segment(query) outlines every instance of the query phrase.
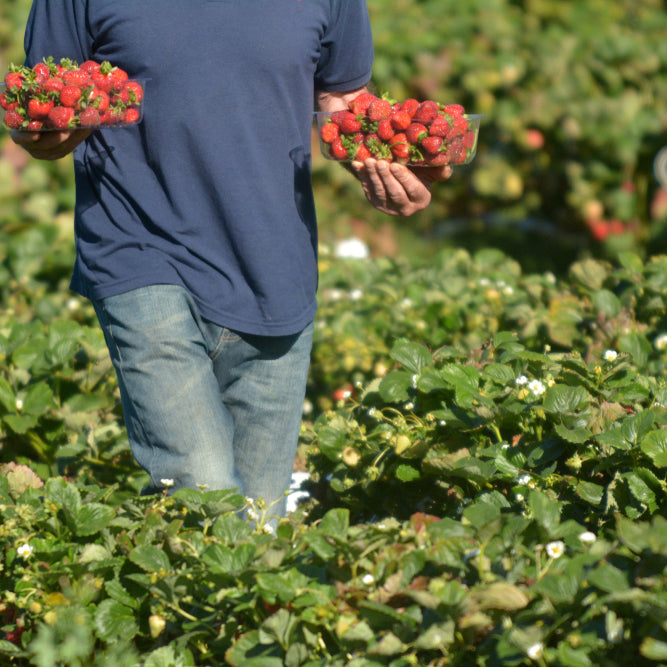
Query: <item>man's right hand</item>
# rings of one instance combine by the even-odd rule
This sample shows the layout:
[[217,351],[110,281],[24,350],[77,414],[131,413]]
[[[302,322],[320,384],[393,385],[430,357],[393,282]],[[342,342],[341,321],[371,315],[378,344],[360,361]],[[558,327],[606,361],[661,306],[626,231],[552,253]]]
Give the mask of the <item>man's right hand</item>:
[[10,134],[13,141],[24,149],[34,158],[44,160],[56,160],[66,156],[92,133],[93,129],[72,129],[74,130],[39,132],[34,132],[23,130],[12,130]]

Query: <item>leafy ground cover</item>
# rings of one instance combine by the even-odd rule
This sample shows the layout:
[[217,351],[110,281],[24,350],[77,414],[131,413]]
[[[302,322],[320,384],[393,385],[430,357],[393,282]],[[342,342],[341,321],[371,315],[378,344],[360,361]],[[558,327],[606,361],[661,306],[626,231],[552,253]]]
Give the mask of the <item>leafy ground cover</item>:
[[[524,274],[516,262],[498,250],[445,250],[427,262],[340,259],[324,250],[321,305],[301,448],[302,465],[311,472],[310,499],[271,533],[265,524],[271,508],[252,506],[234,492],[195,489],[143,499],[137,495],[143,479],[128,455],[113,378],[87,307],[47,288],[39,269],[13,285],[0,325],[3,364],[0,388],[3,469],[0,477],[2,654],[8,664],[27,665],[458,665],[577,665],[658,664],[667,659],[664,574],[667,555],[664,530],[667,402],[665,382],[667,258],[622,255],[617,264],[592,259],[573,263],[566,280],[547,274]],[[5,239],[9,257],[20,236]],[[241,519],[243,510],[254,512],[255,521]]]

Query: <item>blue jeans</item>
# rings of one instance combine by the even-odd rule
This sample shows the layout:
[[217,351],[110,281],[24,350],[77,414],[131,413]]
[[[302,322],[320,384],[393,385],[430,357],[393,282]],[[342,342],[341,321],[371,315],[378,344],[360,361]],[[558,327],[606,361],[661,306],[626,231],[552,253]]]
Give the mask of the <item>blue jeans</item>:
[[312,323],[298,335],[274,337],[240,334],[202,319],[189,293],[177,285],[155,285],[99,300],[94,304],[118,378],[126,427],[135,460],[150,474],[150,483],[142,492],[151,494],[166,488],[162,480],[174,480],[169,492],[185,487],[205,486],[210,489],[237,489],[246,496],[273,504],[270,514],[285,515],[285,491],[289,488],[300,428],[313,333]]

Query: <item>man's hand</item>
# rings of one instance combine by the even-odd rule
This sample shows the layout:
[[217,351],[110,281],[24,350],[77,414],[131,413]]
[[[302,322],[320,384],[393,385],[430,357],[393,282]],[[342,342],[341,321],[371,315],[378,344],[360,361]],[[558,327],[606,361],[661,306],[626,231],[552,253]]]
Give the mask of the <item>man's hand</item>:
[[74,129],[65,131],[32,132],[23,130],[11,130],[11,138],[15,143],[23,148],[34,158],[45,160],[57,160],[69,154],[92,133],[92,129]]
[[352,169],[360,181],[366,197],[371,204],[380,211],[390,215],[409,216],[427,207],[431,200],[430,188],[434,182],[448,180],[452,174],[451,166],[435,167],[408,167],[402,164],[369,158],[362,163],[356,161],[352,163]]

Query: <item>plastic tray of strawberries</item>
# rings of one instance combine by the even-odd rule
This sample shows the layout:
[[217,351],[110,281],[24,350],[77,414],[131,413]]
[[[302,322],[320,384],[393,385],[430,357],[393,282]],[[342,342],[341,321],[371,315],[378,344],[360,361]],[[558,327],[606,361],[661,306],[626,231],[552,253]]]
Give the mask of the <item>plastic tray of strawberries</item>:
[[3,112],[3,123],[6,128],[42,132],[80,128],[87,129],[122,127],[139,123],[143,115],[145,80],[130,79],[124,70],[106,61],[100,63],[90,60],[79,65],[75,60],[63,59],[57,63],[50,57],[32,67],[11,65],[0,86],[0,106]]
[[470,163],[476,154],[480,123],[483,116],[467,114],[463,106],[456,104],[441,104],[432,100],[421,101],[410,99],[399,102],[367,93],[362,93],[350,102],[347,109],[330,112],[315,112],[321,152],[328,159],[340,161],[362,161],[369,157],[399,162],[412,166],[426,166],[461,165]]

